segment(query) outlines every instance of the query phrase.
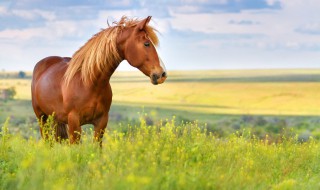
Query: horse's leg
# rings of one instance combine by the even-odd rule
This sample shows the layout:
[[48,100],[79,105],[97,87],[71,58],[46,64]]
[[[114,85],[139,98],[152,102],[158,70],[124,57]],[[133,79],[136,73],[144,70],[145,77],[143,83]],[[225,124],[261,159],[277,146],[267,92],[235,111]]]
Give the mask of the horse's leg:
[[68,116],[68,132],[69,136],[70,144],[78,143],[80,142],[81,134],[81,128],[80,124],[79,115],[75,113],[70,113]]
[[102,147],[102,140],[105,130],[107,126],[108,120],[108,114],[107,114],[103,116],[98,120],[94,123],[94,140],[95,142],[99,142],[101,147]]
[[57,143],[58,142],[62,142],[60,141],[64,140],[68,139],[67,127],[66,124],[58,122],[57,121],[55,135]]

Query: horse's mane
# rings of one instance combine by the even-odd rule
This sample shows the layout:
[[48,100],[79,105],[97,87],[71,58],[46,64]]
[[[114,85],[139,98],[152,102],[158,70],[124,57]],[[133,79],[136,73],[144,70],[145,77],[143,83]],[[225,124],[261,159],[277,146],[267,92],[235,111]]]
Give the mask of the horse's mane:
[[[108,24],[108,28],[102,30],[96,34],[86,43],[78,50],[73,54],[72,58],[68,64],[68,67],[65,73],[64,77],[66,86],[68,85],[77,72],[81,72],[81,79],[85,85],[92,84],[98,77],[98,75],[104,72],[108,72],[108,69],[112,69],[118,65],[114,65],[122,60],[117,50],[116,41],[118,35],[123,29],[128,27],[132,27],[138,24],[141,21],[137,19],[129,19],[124,15],[119,22],[113,22],[113,27]],[[147,34],[151,41],[156,45],[158,45],[159,41],[154,28],[147,25],[145,28]]]

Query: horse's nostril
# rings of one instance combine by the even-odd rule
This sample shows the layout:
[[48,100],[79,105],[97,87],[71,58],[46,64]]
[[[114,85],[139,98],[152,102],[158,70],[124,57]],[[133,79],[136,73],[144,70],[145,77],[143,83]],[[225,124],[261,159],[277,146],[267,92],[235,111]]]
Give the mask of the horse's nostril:
[[159,77],[157,76],[159,75],[153,74],[151,76],[151,80],[153,84],[157,85],[158,83],[158,81],[157,81]]
[[153,80],[157,80],[158,78],[159,77],[155,74],[152,74],[152,78]]
[[166,77],[167,76],[166,72],[163,72],[162,75],[162,77]]

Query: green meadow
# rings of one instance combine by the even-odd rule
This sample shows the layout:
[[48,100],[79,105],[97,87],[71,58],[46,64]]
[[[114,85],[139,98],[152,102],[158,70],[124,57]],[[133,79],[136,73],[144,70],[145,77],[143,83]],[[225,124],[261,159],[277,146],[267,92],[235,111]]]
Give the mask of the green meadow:
[[0,182],[0,189],[319,189],[320,161],[320,69],[308,70],[239,70],[209,71],[172,71],[164,84],[155,86],[150,83],[149,79],[139,72],[116,72],[111,81],[113,92],[113,98],[107,134],[104,139],[102,149],[92,142],[92,126],[85,126],[81,145],[69,145],[67,141],[61,144],[39,139],[38,125],[32,110],[30,90],[31,78],[30,72],[24,79],[17,79],[14,73],[0,73],[0,89],[15,87],[17,93],[14,100],[0,101]]
[[148,126],[142,118],[138,126],[130,126],[127,132],[112,131],[106,134],[102,149],[92,142],[91,135],[83,134],[81,145],[69,145],[65,143],[60,144],[48,141],[39,141],[36,136],[30,135],[28,139],[22,138],[21,136],[8,134],[6,125],[4,125],[0,140],[0,189],[108,189],[211,189],[319,189],[320,165],[320,142],[311,138],[308,142],[302,143],[294,136],[290,138],[283,138],[281,142],[275,143],[270,142],[266,139],[258,139],[248,132],[236,133],[222,139],[210,133],[196,123],[176,124],[174,119],[161,124]]
[[[212,131],[220,135],[228,134],[240,129],[244,126],[262,127],[259,132],[267,127],[272,128],[277,124],[281,131],[284,128],[298,128],[301,133],[310,132],[317,136],[320,132],[315,126],[319,126],[320,104],[320,70],[313,70],[256,70],[192,71],[175,71],[169,72],[169,78],[164,84],[155,86],[150,83],[148,78],[139,72],[116,72],[111,81],[113,92],[113,100],[110,115],[110,122],[109,129],[117,128],[118,124],[137,123],[140,112],[147,113],[146,119],[152,124],[156,123],[163,119],[175,117],[178,122],[197,121],[202,124],[206,124]],[[26,79],[16,79],[13,74],[0,78],[0,89],[15,86],[17,93],[14,101],[0,101],[0,123],[4,122],[7,117],[11,117],[12,128],[17,132],[23,129],[16,126],[35,120],[31,105],[31,95],[30,91],[31,79],[31,73],[27,73]],[[303,125],[310,128],[296,127]],[[260,132],[263,137],[266,132]],[[271,129],[277,133],[278,129]]]

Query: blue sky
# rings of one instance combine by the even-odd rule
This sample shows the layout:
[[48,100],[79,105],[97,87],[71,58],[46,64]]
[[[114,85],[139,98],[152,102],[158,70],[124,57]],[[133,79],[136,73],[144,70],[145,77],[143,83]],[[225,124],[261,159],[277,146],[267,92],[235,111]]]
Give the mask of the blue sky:
[[[320,68],[320,0],[140,0],[57,0],[53,1],[35,0],[0,0],[0,70],[22,70],[31,71],[37,61],[47,56],[53,55],[70,56],[92,36],[102,28],[107,27],[107,20],[112,21],[120,19],[123,14],[132,17],[144,18],[149,15],[153,16],[151,24],[160,31],[160,42],[159,53],[169,70],[187,70],[228,69],[285,68]],[[124,62],[120,66],[119,70],[127,70],[131,69],[128,63]]]

